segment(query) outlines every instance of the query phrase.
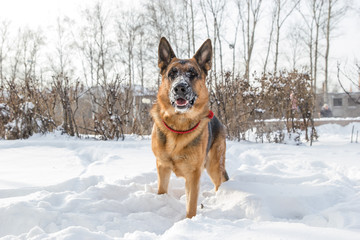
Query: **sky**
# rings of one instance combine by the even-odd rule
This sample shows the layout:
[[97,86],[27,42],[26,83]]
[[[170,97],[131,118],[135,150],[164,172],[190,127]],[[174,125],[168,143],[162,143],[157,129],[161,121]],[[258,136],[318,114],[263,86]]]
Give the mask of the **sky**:
[[[17,26],[21,27],[26,26],[33,28],[40,26],[45,30],[51,26],[55,25],[57,17],[62,16],[68,16],[75,19],[81,17],[81,10],[92,5],[95,0],[0,0],[0,20],[6,19],[11,21],[12,27]],[[360,61],[360,33],[359,29],[360,23],[360,0],[353,0],[350,10],[336,29],[335,36],[331,42],[330,55],[333,61],[330,65],[330,71],[332,71],[332,78],[337,78],[336,77],[336,63],[339,62],[344,66],[349,65],[354,65],[355,61]],[[139,6],[141,0],[125,0],[121,1],[117,0],[102,0],[110,5],[114,4],[130,8]]]
[[0,0],[1,4],[0,7],[0,11],[1,17],[6,19],[11,20],[12,24],[16,25],[29,26],[33,27],[38,25],[43,26],[56,19],[58,15],[66,14],[71,15],[76,15],[79,7],[89,1],[83,0],[33,0],[29,1],[25,0]]
[[[57,17],[65,15],[75,18],[80,15],[81,10],[85,8],[92,5],[97,0],[10,0],[0,0],[0,17],[10,20],[15,25],[35,27],[38,26],[46,27],[56,21]],[[126,0],[122,1],[118,0],[105,0],[104,2],[112,4],[119,4],[123,3],[124,6],[127,6],[135,4],[140,1],[136,0]]]
[[347,13],[343,20],[339,25],[337,32],[333,41],[334,51],[334,55],[338,56],[342,58],[350,58],[356,56],[360,62],[360,59],[360,18],[360,0],[355,0],[355,3],[350,12]]

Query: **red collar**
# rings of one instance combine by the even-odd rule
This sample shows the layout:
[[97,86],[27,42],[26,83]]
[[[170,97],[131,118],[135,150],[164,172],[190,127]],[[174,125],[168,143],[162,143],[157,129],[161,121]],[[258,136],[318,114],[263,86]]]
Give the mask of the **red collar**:
[[[189,133],[195,130],[199,125],[201,121],[201,120],[192,128],[188,130],[184,131],[178,131],[171,128],[166,124],[164,120],[162,120],[163,123],[166,128],[172,132],[179,134],[184,134]],[[214,117],[214,113],[210,110],[209,109],[209,113],[207,117],[210,119],[212,119]]]

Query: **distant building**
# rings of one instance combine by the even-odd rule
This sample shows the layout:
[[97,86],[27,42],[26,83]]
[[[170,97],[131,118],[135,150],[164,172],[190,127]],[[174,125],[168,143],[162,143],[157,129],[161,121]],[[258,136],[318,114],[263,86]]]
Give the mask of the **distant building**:
[[149,113],[150,110],[152,106],[156,99],[156,92],[153,90],[146,88],[142,89],[141,86],[135,84],[134,89],[133,95],[134,99],[134,108],[133,110],[135,114],[135,116],[140,113],[145,111]]
[[[352,92],[354,93],[350,93],[352,98],[351,98],[345,93],[330,93],[328,94],[329,98],[329,102],[327,103],[332,111],[333,115],[333,117],[360,117],[360,104],[355,103],[352,99],[360,99],[360,92]],[[320,112],[321,107],[324,105],[323,96],[323,94],[318,94],[317,97],[317,112]]]

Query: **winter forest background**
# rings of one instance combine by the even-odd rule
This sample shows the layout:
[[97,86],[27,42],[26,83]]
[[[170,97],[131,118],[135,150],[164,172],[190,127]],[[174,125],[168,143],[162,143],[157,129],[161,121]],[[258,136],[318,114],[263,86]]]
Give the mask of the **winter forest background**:
[[[0,138],[9,139],[27,138],[35,133],[47,133],[56,129],[72,136],[84,134],[96,135],[102,139],[124,139],[124,134],[150,134],[152,126],[149,110],[156,95],[156,90],[161,80],[157,66],[157,52],[159,39],[165,35],[179,58],[190,58],[208,37],[213,41],[213,66],[208,78],[208,87],[211,94],[211,108],[227,127],[229,139],[246,140],[246,130],[255,129],[258,141],[283,142],[286,133],[297,137],[301,129],[309,129],[305,138],[310,141],[318,136],[313,123],[319,109],[318,102],[327,103],[329,91],[359,91],[359,52],[345,59],[334,58],[331,54],[334,42],[341,36],[343,23],[346,16],[353,15],[359,24],[359,6],[352,1],[328,0],[197,0],[141,0],[128,7],[128,2],[110,1],[94,1],[81,7],[75,15],[59,15],[56,22],[48,27],[15,26],[9,19],[0,17]],[[272,122],[268,119],[282,120]]]

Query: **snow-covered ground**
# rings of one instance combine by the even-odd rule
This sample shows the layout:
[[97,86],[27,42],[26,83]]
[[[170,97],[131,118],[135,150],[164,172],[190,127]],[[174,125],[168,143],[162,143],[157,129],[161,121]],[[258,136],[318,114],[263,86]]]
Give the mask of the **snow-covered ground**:
[[355,130],[360,130],[360,122],[343,127],[329,124],[317,128],[321,138],[311,147],[305,144],[298,146],[290,144],[260,144],[245,142],[227,142],[227,170],[231,179],[222,185],[218,192],[214,191],[210,180],[205,171],[202,177],[197,217],[185,220],[185,204],[184,181],[172,175],[168,195],[157,195],[157,177],[154,157],[151,150],[149,138],[142,139],[130,135],[124,142],[110,141],[82,140],[54,134],[43,136],[35,136],[27,140],[8,141],[0,140],[0,239],[208,239],[297,239],[356,240],[360,239],[360,143],[350,143],[351,127],[355,125]]

